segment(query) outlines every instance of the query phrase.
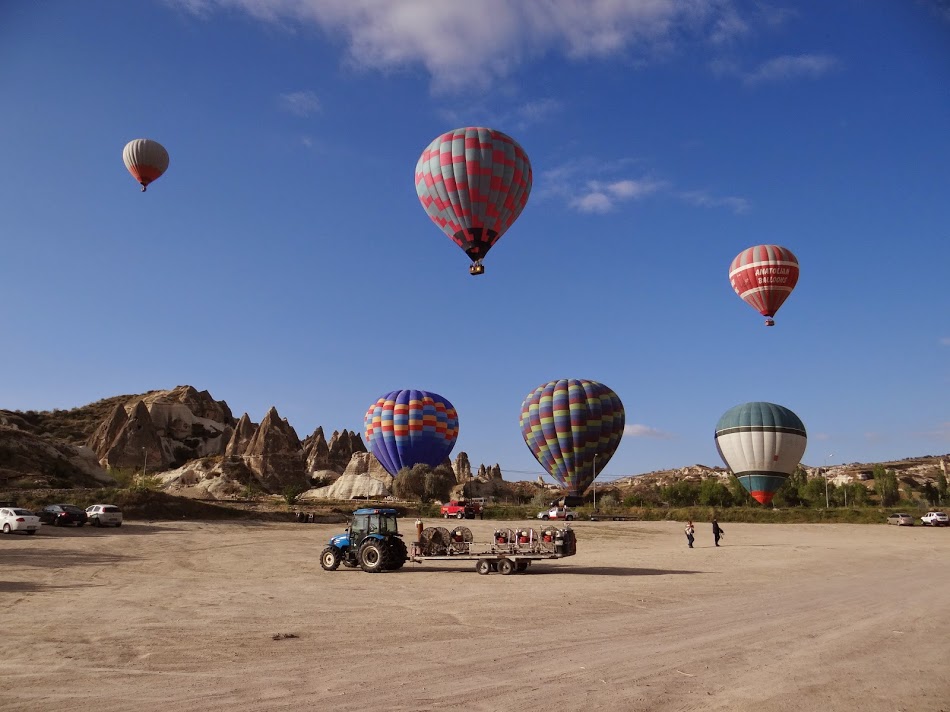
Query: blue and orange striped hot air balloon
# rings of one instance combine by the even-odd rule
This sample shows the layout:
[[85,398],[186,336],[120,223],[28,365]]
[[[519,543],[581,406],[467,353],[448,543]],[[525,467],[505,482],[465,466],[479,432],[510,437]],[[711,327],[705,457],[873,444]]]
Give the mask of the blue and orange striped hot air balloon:
[[530,451],[549,474],[571,494],[582,495],[607,464],[619,445],[624,432],[625,414],[623,405],[616,393],[601,383],[580,379],[562,379],[540,385],[524,399],[521,410],[520,425],[523,437]]
[[751,402],[731,407],[720,419],[715,429],[715,442],[721,458],[752,497],[763,504],[769,504],[777,491],[798,466],[806,448],[807,440],[806,430],[800,418],[788,408],[768,402]]
[[765,316],[767,326],[774,326],[774,316],[795,287],[799,277],[799,263],[794,254],[786,248],[776,245],[760,245],[748,248],[735,257],[729,268],[729,277],[732,287],[741,299]]
[[423,463],[435,468],[450,455],[458,436],[459,424],[456,410],[448,400],[437,394],[421,390],[397,390],[383,395],[369,407],[364,418],[365,435],[370,450],[387,471],[394,476],[403,468]]
[[483,258],[520,215],[525,206],[532,187],[532,171],[529,159],[523,148],[511,137],[497,130],[481,127],[464,127],[447,132],[435,138],[420,155],[415,171],[415,183],[418,197],[432,221],[472,259],[470,273],[475,275],[484,273]]

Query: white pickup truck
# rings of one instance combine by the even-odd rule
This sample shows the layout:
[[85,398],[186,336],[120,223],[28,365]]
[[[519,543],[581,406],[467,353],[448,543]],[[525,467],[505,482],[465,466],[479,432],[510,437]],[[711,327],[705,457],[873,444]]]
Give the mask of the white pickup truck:
[[558,520],[571,521],[577,518],[577,516],[575,512],[567,507],[553,507],[548,510],[537,513],[537,519],[548,520]]

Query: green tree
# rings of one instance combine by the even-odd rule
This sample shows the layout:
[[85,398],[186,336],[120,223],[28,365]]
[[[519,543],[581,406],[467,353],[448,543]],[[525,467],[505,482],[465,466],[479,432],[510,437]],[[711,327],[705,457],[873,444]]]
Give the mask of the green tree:
[[404,468],[399,471],[394,479],[392,489],[393,495],[399,499],[408,501],[415,500],[422,500],[425,492],[425,476],[430,469],[427,465],[422,464],[409,468]]
[[800,493],[802,499],[809,507],[824,507],[826,503],[825,488],[826,484],[824,476],[819,476],[809,480]]
[[937,489],[932,483],[928,481],[923,486],[921,490],[921,494],[928,504],[935,507],[938,503],[939,497]]
[[941,471],[937,473],[936,483],[936,487],[938,498],[938,503],[941,504],[947,499],[948,493],[948,486],[947,479],[944,473]]
[[896,476],[893,471],[886,470],[882,465],[878,464],[874,466],[872,474],[874,481],[874,488],[881,501],[881,505],[885,507],[893,506],[899,501],[900,495]]
[[715,478],[706,478],[700,485],[698,496],[699,503],[704,506],[725,507],[731,506],[732,502],[732,495],[728,488]]
[[457,483],[456,477],[450,467],[440,465],[434,469],[430,470],[423,475],[423,500],[429,502],[434,500],[445,501],[449,499],[452,489]]
[[699,486],[694,483],[682,480],[661,489],[661,497],[673,507],[694,506],[699,503]]

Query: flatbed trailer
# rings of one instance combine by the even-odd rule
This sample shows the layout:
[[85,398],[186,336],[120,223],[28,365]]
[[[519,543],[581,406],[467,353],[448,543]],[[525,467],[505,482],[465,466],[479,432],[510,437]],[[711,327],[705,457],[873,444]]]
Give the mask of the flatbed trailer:
[[529,528],[496,530],[490,542],[474,542],[470,530],[466,527],[457,527],[451,530],[441,527],[428,527],[422,531],[418,541],[409,543],[407,562],[421,564],[436,561],[474,561],[477,573],[484,575],[496,571],[504,575],[525,572],[533,562],[564,558],[576,554],[576,536],[570,527],[560,528],[549,526],[539,531]]

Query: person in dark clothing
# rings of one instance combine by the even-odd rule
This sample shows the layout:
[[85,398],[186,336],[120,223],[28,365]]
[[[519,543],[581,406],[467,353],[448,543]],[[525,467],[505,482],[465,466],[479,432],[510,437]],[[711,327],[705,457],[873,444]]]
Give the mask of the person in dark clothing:
[[724,530],[719,526],[718,521],[714,518],[712,521],[712,529],[714,537],[715,542],[715,546],[720,546],[719,542],[720,538],[724,536]]

